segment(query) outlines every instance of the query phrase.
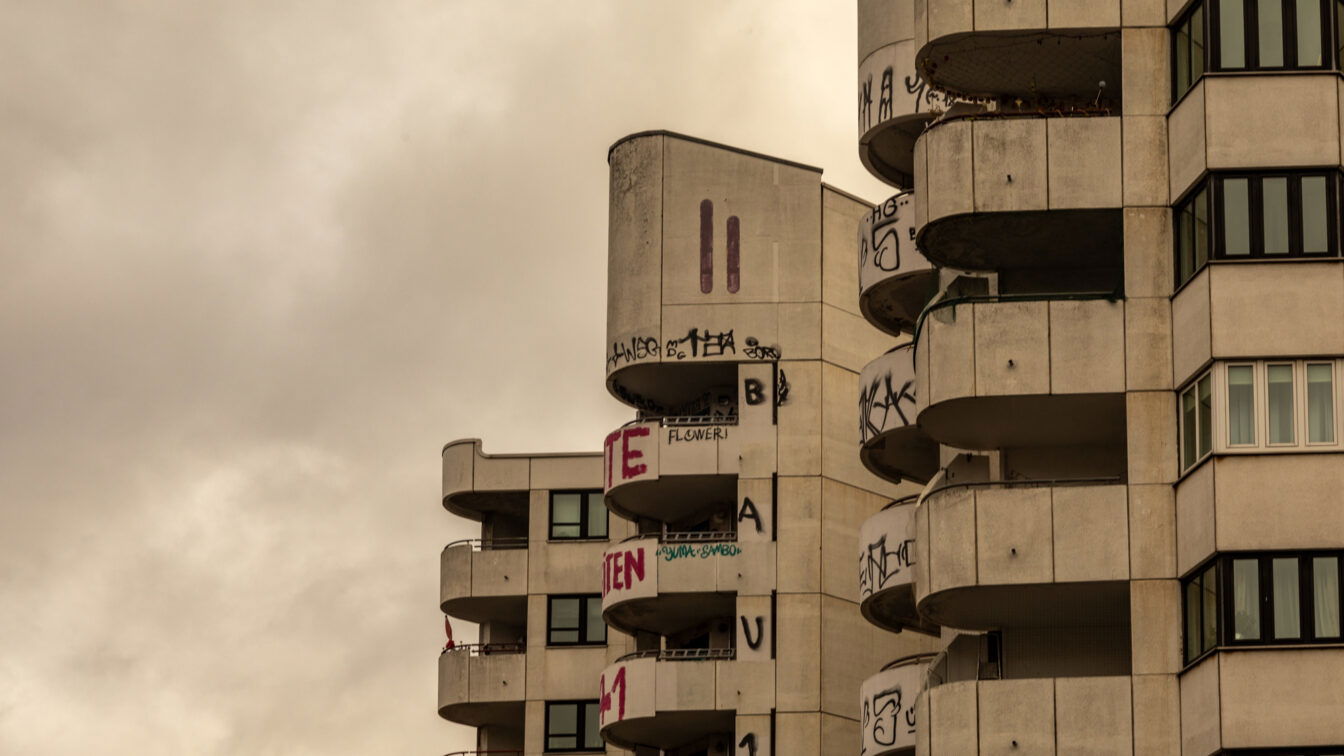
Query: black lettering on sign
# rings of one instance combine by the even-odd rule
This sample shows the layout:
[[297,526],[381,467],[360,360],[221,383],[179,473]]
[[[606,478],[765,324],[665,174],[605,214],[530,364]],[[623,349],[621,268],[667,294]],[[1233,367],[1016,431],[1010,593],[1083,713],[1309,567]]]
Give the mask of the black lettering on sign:
[[749,756],[756,756],[757,748],[756,737],[754,733],[746,733],[738,743],[738,748],[747,748],[748,750]]
[[764,631],[763,617],[759,616],[755,617],[756,633],[755,639],[753,640],[750,627],[746,616],[741,616],[740,620],[742,624],[745,639],[749,647],[753,650],[759,649],[763,640],[763,629]]
[[756,532],[763,533],[763,522],[758,510],[752,501],[749,497],[744,497],[743,502],[738,514],[738,521],[740,523],[749,518],[755,520],[755,526]]
[[753,378],[747,378],[744,382],[744,387],[747,404],[754,406],[763,403],[764,399],[764,388],[763,384],[760,380]]

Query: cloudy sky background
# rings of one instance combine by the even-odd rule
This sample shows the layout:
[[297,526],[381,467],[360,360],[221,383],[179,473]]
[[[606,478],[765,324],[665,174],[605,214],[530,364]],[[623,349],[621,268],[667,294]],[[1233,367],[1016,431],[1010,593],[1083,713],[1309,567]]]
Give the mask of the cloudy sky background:
[[854,0],[381,0],[374,2],[280,0],[0,0],[0,506],[0,754],[433,754],[474,745],[471,733],[435,715],[436,658],[443,636],[437,605],[438,553],[445,542],[471,533],[438,506],[440,446],[455,437],[484,437],[487,452],[598,450],[603,433],[629,416],[602,388],[607,198],[606,147],[629,132],[662,127],[826,168],[825,181],[874,200],[885,193],[856,160]]

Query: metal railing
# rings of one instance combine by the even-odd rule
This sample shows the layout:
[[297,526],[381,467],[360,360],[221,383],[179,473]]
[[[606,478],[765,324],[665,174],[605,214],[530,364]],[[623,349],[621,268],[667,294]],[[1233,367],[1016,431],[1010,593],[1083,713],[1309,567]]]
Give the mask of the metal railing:
[[470,545],[473,551],[524,549],[528,548],[529,538],[524,536],[484,539],[462,539],[451,542],[445,546],[444,550],[463,545]]
[[505,654],[522,654],[526,652],[526,644],[519,642],[511,643],[474,643],[466,644],[450,643],[443,648],[441,654],[465,652],[472,656],[496,655]]
[[464,756],[509,755],[520,756],[524,753],[522,750],[510,749],[489,749],[485,750],[471,750],[451,752],[444,756]]
[[647,415],[638,417],[622,424],[622,428],[646,422],[657,422],[663,427],[708,426],[720,425],[725,426],[735,426],[739,424],[739,416],[735,413],[730,415]]
[[884,506],[882,511],[906,504],[912,503],[918,500],[921,495],[917,493],[904,496],[894,500]]
[[657,538],[658,543],[735,542],[739,539],[736,531],[669,531],[665,530],[658,533],[635,534],[622,539],[621,543],[650,538]]
[[710,648],[708,649],[653,649],[631,652],[620,657],[615,661],[619,662],[637,659],[653,658],[659,661],[689,661],[712,660],[731,660],[736,658],[736,648]]
[[988,481],[975,481],[952,483],[932,490],[924,495],[926,499],[944,491],[961,488],[980,488],[1003,487],[1007,488],[1022,487],[1053,487],[1076,486],[1107,485],[1122,484],[1123,478],[1119,476],[1110,476],[1106,477],[1092,477],[1049,479],[1023,479]]
[[1118,290],[1107,292],[1052,293],[1026,294],[988,294],[954,297],[931,303],[919,314],[911,341],[914,346],[913,356],[917,356],[920,337],[928,316],[932,313],[949,307],[953,308],[961,304],[1021,302],[1056,301],[1118,301],[1124,297]]
[[936,653],[923,653],[898,658],[888,663],[881,668],[880,672],[884,672],[896,668],[913,664],[926,663],[936,658],[940,654]]

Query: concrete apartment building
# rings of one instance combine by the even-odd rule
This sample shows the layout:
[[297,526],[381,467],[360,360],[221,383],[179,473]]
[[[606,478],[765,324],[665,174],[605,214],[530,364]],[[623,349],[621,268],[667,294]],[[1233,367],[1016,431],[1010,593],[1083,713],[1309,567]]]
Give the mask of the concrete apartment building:
[[474,442],[451,443],[444,452],[444,506],[482,522],[482,540],[444,550],[443,610],[481,625],[481,645],[449,650],[440,659],[440,714],[479,728],[479,749],[521,753],[778,754],[1344,756],[1344,425],[1344,293],[1340,207],[1344,165],[1344,1],[1300,0],[859,0],[857,109],[860,159],[894,194],[874,207],[824,184],[815,169],[666,132],[635,134],[612,146],[606,386],[635,416],[605,438],[602,454],[490,457]]

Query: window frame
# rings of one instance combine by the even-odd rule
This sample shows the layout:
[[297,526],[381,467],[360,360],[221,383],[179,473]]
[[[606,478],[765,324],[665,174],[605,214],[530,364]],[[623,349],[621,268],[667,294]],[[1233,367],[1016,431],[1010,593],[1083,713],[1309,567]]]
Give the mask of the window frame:
[[[610,539],[610,511],[603,505],[602,509],[605,520],[605,535],[591,535],[592,525],[590,515],[591,509],[589,497],[594,496],[604,499],[604,492],[600,489],[557,489],[549,492],[548,501],[548,541],[604,541]],[[556,498],[561,495],[577,495],[581,496],[580,518],[578,523],[566,522],[558,524],[563,527],[578,525],[580,534],[575,536],[556,535]]]
[[1220,29],[1222,17],[1222,2],[1201,0],[1179,19],[1177,25],[1181,26],[1197,5],[1204,8],[1206,58],[1204,73],[1277,71],[1312,71],[1336,69],[1336,36],[1337,11],[1328,0],[1317,0],[1321,8],[1321,65],[1302,65],[1297,61],[1298,47],[1298,27],[1296,0],[1281,0],[1284,11],[1282,21],[1283,64],[1278,66],[1260,65],[1259,4],[1275,0],[1243,0],[1242,27],[1244,66],[1239,68],[1225,68],[1221,67],[1222,40],[1221,33],[1213,34],[1213,30]]
[[[1336,609],[1344,615],[1344,549],[1322,550],[1317,549],[1255,552],[1229,552],[1219,554],[1203,562],[1181,580],[1182,613],[1182,655],[1185,668],[1189,668],[1210,654],[1220,650],[1254,647],[1315,646],[1344,646],[1344,616],[1339,618],[1340,635],[1317,637],[1316,628],[1314,559],[1335,558]],[[1234,569],[1233,560],[1255,560],[1258,580],[1259,638],[1238,640],[1235,636]],[[1275,632],[1273,572],[1273,562],[1277,559],[1292,559],[1297,562],[1298,638],[1278,638]],[[1204,646],[1203,639],[1205,631],[1202,588],[1197,588],[1200,604],[1198,652],[1193,655],[1188,635],[1191,630],[1191,607],[1190,589],[1212,570],[1216,587],[1215,606],[1215,628],[1213,646]]]
[[[586,718],[586,707],[591,706],[599,710],[599,724],[600,722],[600,701],[595,699],[577,699],[573,700],[546,700],[544,710],[543,753],[597,753],[605,750],[605,740],[600,746],[591,747],[586,744]],[[552,707],[563,705],[578,705],[578,715],[576,719],[576,728],[573,734],[577,746],[573,748],[551,748],[550,741],[552,737],[569,737],[571,733],[552,734]],[[598,739],[602,740],[599,732]]]
[[[587,601],[597,601],[599,612],[597,616],[601,617],[601,594],[548,594],[546,608],[546,647],[594,647],[607,645],[607,626],[602,622],[602,641],[586,640],[589,627]],[[555,628],[554,623],[554,603],[559,600],[579,600],[578,623],[576,627]],[[557,630],[565,631],[577,631],[578,641],[555,641],[551,634]]]
[[[1216,440],[1218,433],[1217,421],[1219,401],[1216,383],[1213,379],[1214,371],[1207,368],[1177,391],[1177,435],[1179,463],[1182,475],[1198,467],[1201,462],[1213,456],[1217,448]],[[1184,402],[1187,394],[1193,395],[1194,407],[1194,456],[1187,464],[1186,460],[1186,418],[1184,408]],[[1207,381],[1209,388],[1209,397],[1208,438],[1203,437],[1205,424],[1199,396],[1200,386]]]
[[[1313,359],[1308,358],[1296,362],[1302,366],[1300,373],[1302,417],[1302,442],[1305,447],[1328,448],[1339,446],[1339,404],[1337,400],[1338,390],[1337,386],[1339,373],[1335,360]],[[1310,394],[1311,385],[1309,369],[1314,366],[1324,366],[1330,369],[1329,395],[1331,399],[1331,412],[1329,428],[1331,436],[1330,441],[1312,441]]]
[[[1228,450],[1241,449],[1259,449],[1262,436],[1259,427],[1259,408],[1263,404],[1258,394],[1258,388],[1261,382],[1257,377],[1258,366],[1256,362],[1237,361],[1224,363],[1222,369],[1222,384],[1225,388],[1220,406],[1224,407],[1223,420],[1224,431],[1223,436]],[[1230,372],[1231,368],[1249,368],[1251,376],[1251,443],[1236,443],[1232,442],[1231,405],[1232,400],[1231,391]]]

